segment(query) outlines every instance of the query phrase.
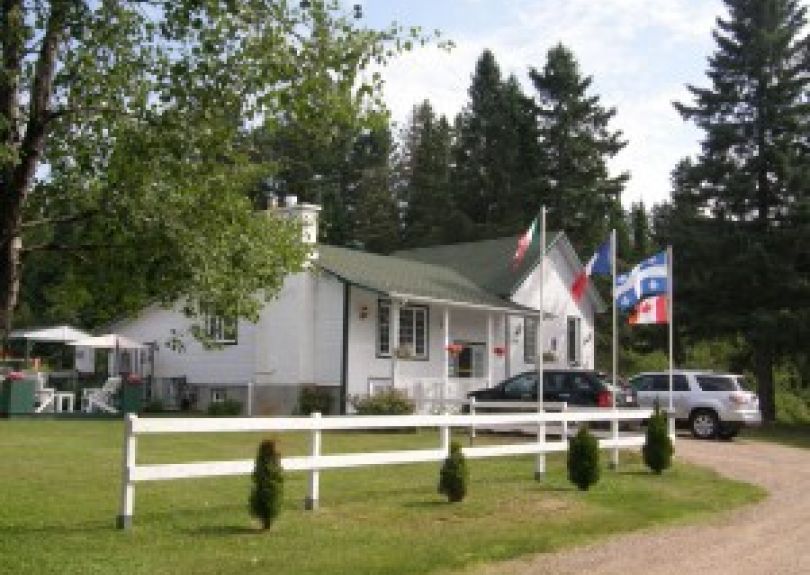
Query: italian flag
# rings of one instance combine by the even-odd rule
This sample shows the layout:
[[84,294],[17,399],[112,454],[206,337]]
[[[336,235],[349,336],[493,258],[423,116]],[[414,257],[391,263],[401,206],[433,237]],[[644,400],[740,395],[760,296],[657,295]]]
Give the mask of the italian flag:
[[630,325],[647,324],[655,324],[668,323],[667,295],[659,295],[646,298],[639,302],[636,307],[630,315],[628,321]]
[[529,228],[518,240],[518,244],[512,260],[512,266],[514,270],[519,266],[529,248],[538,236],[538,223],[537,218],[535,218]]

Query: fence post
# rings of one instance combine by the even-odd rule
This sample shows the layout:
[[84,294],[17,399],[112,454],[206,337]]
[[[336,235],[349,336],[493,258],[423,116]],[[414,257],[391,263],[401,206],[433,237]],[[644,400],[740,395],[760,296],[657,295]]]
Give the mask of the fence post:
[[611,430],[611,436],[614,442],[614,447],[612,448],[610,466],[613,469],[617,469],[619,464],[619,448],[616,444],[619,438],[619,414],[615,409],[612,411]]
[[674,442],[676,438],[675,419],[675,411],[666,411],[667,417],[667,422],[668,432],[670,439]]
[[[534,478],[537,480],[541,479],[545,475],[546,467],[546,457],[545,453],[546,441],[546,425],[545,421],[538,421],[537,434],[537,442],[542,451],[537,454],[535,460]],[[543,415],[544,417],[545,411],[539,409],[537,413]]]
[[[471,397],[469,401],[469,408],[471,416],[475,416],[476,412],[476,397]],[[473,444],[476,437],[476,428],[474,423],[471,423],[470,428],[470,445],[474,445]]]
[[[568,423],[567,419],[562,419],[561,424],[561,438],[564,442],[568,440]],[[561,413],[564,414],[567,410],[567,402],[562,402]]]
[[124,437],[122,469],[121,497],[119,514],[117,518],[117,527],[120,529],[130,529],[132,526],[132,522],[134,503],[134,484],[132,480],[132,470],[135,466],[136,458],[137,438],[133,431],[133,424],[137,417],[135,414],[130,413],[125,415],[124,424]]
[[[446,420],[445,421],[440,428],[440,449],[444,452],[446,457],[450,455],[450,427]],[[448,414],[446,411],[442,414],[445,419],[448,415]]]
[[[319,496],[319,469],[314,469],[309,471],[308,488],[308,494],[305,499],[305,510],[315,510],[318,508]],[[321,453],[321,447],[322,439],[320,425],[321,412],[312,412],[311,417],[317,428],[312,430],[311,439],[311,456],[314,464],[318,464]]]

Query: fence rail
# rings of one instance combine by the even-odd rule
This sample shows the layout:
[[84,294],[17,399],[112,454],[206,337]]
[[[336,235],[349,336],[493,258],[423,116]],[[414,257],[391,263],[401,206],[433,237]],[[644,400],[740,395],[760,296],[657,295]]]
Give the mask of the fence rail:
[[[537,441],[489,446],[472,446],[463,448],[464,456],[472,458],[525,455],[535,455],[535,476],[541,475],[545,470],[545,454],[566,451],[567,441],[564,433],[559,440],[548,441],[546,434],[547,423],[559,424],[566,430],[569,423],[604,421],[611,422],[611,436],[599,440],[599,447],[612,450],[613,463],[618,464],[618,449],[641,447],[644,443],[643,435],[619,436],[619,421],[647,420],[653,413],[648,409],[596,409],[564,411],[553,413],[539,412],[515,413],[476,413],[475,409],[481,407],[506,407],[501,403],[493,405],[479,401],[468,415],[350,416],[321,417],[317,412],[310,417],[238,418],[143,418],[130,414],[125,420],[125,430],[120,512],[118,518],[119,528],[131,527],[134,507],[134,490],[136,482],[205,477],[244,475],[253,472],[254,460],[213,461],[205,462],[137,465],[137,436],[152,434],[207,433],[275,431],[303,431],[312,433],[310,455],[281,458],[282,467],[288,471],[304,471],[309,473],[308,493],[305,502],[306,509],[317,509],[319,497],[319,471],[371,465],[384,465],[442,461],[449,453],[451,428],[469,428],[472,439],[474,429],[484,426],[523,425],[537,429]],[[366,453],[322,454],[322,432],[388,428],[439,428],[440,444],[438,448]]]

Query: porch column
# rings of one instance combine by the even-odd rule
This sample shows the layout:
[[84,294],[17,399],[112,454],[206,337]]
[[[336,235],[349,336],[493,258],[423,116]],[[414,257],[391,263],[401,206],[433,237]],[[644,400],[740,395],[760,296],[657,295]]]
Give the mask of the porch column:
[[450,341],[450,318],[449,307],[445,306],[443,309],[443,366],[442,370],[443,378],[443,396],[445,399],[448,395],[449,385],[449,365],[450,353],[449,349]]
[[391,382],[392,388],[396,388],[396,382],[398,358],[397,356],[399,345],[399,332],[400,302],[392,298],[391,304],[390,323],[390,330],[389,345],[391,356]]
[[493,344],[494,337],[493,330],[493,315],[490,311],[487,315],[486,349],[487,359],[486,357],[487,377],[487,388],[492,387],[493,383],[493,355],[494,357]]

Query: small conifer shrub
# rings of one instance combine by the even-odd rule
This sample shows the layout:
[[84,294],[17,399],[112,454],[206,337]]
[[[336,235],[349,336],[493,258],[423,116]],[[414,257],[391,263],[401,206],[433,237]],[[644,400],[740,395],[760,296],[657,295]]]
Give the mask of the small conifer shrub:
[[283,471],[280,460],[280,455],[276,449],[275,440],[263,440],[259,447],[253,474],[253,487],[250,499],[250,510],[252,515],[261,521],[262,529],[268,529],[280,512],[283,498]]
[[654,414],[648,421],[646,436],[646,441],[643,447],[642,452],[644,462],[654,473],[659,474],[671,466],[672,458],[674,450],[672,441],[668,434],[666,413],[661,412],[656,402]]
[[450,446],[450,454],[445,460],[440,472],[440,478],[438,488],[438,492],[447,496],[449,502],[459,502],[463,500],[467,493],[469,477],[469,472],[466,460],[461,450],[461,446],[459,442],[453,441]]
[[581,424],[577,434],[570,439],[567,457],[568,479],[581,490],[585,491],[598,482],[600,475],[599,453],[598,440],[588,429],[586,425]]

